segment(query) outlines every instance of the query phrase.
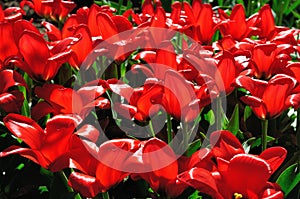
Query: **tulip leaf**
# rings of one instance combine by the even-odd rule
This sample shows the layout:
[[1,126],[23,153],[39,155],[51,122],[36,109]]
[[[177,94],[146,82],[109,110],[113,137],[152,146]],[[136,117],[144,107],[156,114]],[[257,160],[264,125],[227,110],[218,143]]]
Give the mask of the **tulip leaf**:
[[213,110],[209,110],[205,115],[204,113],[204,119],[208,122],[209,122],[210,125],[213,125],[215,122],[215,116],[213,112]]
[[194,141],[190,144],[189,145],[187,150],[186,155],[189,157],[198,150],[201,146],[201,141],[202,140],[198,139]]
[[300,183],[300,179],[299,164],[297,163],[290,166],[283,172],[282,173],[278,178],[276,182],[280,185],[282,189],[285,194],[286,195],[287,195]]
[[188,197],[188,199],[202,199],[202,196],[199,195],[199,191],[197,189],[195,192]]
[[285,13],[287,16],[289,14],[294,10],[300,5],[300,1],[296,1],[291,5],[290,5],[288,9]]
[[[260,146],[262,142],[261,139],[262,138],[258,138],[252,143],[251,148],[252,148]],[[267,136],[267,143],[275,140],[275,138],[270,136]]]
[[246,121],[252,114],[252,109],[248,106],[246,106],[244,110],[244,121]]
[[40,194],[47,192],[49,192],[48,188],[46,187],[48,186],[39,186],[39,188],[38,188],[40,192]]
[[21,108],[21,114],[27,117],[30,117],[30,111],[29,104],[27,100],[28,99],[24,99],[23,104]]
[[239,131],[239,107],[237,103],[234,109],[233,113],[227,125],[226,124],[226,129],[224,130],[228,130],[230,131],[236,136]]
[[25,165],[26,164],[22,163],[20,164],[15,168],[18,170],[22,170],[24,167]]
[[252,137],[250,138],[244,142],[243,143],[242,145],[245,151],[245,153],[249,153],[250,150],[252,145],[256,138],[254,137]]

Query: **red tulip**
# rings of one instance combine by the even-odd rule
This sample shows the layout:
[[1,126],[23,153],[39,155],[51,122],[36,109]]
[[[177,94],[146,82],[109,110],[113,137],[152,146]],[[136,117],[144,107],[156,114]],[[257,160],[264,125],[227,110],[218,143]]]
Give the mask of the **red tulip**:
[[[228,161],[236,155],[245,153],[243,147],[237,138],[229,131],[225,130],[220,130],[222,131],[216,131],[211,134],[210,139],[210,144],[212,148],[211,150],[212,154],[216,158],[220,158],[224,160]],[[264,160],[270,165],[272,173],[276,171],[283,161],[285,159],[287,151],[284,148],[280,147],[272,147],[263,151],[258,157],[263,159]]]
[[130,159],[132,165],[133,173],[137,173],[130,175],[135,179],[142,178],[148,182],[152,188],[156,191],[165,189],[167,185],[170,181],[175,181],[177,176],[178,170],[178,166],[175,155],[172,149],[164,142],[155,138],[150,139],[141,143],[141,147],[139,149]]
[[245,152],[240,142],[239,141],[230,131],[223,130],[221,131],[217,131],[213,132],[210,136],[210,143],[212,148],[212,152],[215,157],[221,158],[227,160],[229,160],[236,155],[245,153]]
[[121,182],[125,177],[129,175],[128,168],[126,167],[128,160],[138,149],[140,145],[140,141],[136,140],[124,139],[108,140],[99,146],[101,147],[96,147],[94,143],[90,143],[85,141],[77,144],[79,149],[81,149],[83,144],[87,150],[81,151],[80,155],[73,149],[72,155],[72,159],[76,162],[75,167],[76,168],[83,172],[72,172],[69,179],[69,183],[75,190],[79,192],[86,197],[92,197],[96,196],[100,192],[105,192],[113,186]]
[[218,171],[213,172],[211,173],[201,168],[195,168],[188,172],[183,173],[179,177],[180,180],[200,191],[209,194],[213,197],[218,199],[233,198],[254,198],[258,199],[277,198],[283,198],[283,194],[277,184],[268,182],[272,172],[268,163],[262,159],[248,154],[237,154],[229,162],[219,158],[217,159],[218,165]]
[[23,93],[17,90],[9,90],[14,86],[22,86],[27,87],[26,83],[22,76],[18,73],[16,71],[10,70],[6,69],[8,70],[4,70],[0,71],[0,80],[1,78],[0,86],[0,108],[4,110],[4,111],[8,113],[13,112],[18,112],[20,111],[23,104],[24,98]]
[[[87,56],[90,54],[95,46],[95,50],[100,52],[96,54],[103,55],[113,57],[114,60],[121,60],[125,59],[128,54],[126,49],[133,41],[130,40],[130,38],[119,38],[121,33],[125,31],[132,30],[133,26],[132,25],[127,18],[117,15],[113,15],[114,10],[106,6],[99,7],[95,4],[88,8],[82,8],[78,10],[76,14],[74,14],[67,19],[62,30],[62,38],[72,37],[75,35],[80,34],[81,40],[72,47],[74,54],[70,61],[71,65],[78,69]],[[50,34],[57,31],[51,28]],[[103,45],[102,41],[107,41],[106,45]],[[55,38],[59,38],[57,34],[55,34]],[[99,43],[103,49],[99,49]],[[124,45],[125,39],[127,43]],[[120,40],[124,40],[122,43]],[[123,52],[126,52],[125,56]]]
[[[165,75],[164,82],[163,87],[164,85],[164,93],[162,99],[162,104],[166,111],[168,113],[177,119],[182,120],[186,122],[191,121],[197,117],[200,112],[200,108],[204,107],[203,101],[211,96],[205,91],[204,86],[198,90],[195,89],[194,85],[190,82],[185,80],[182,75],[177,72],[173,70],[168,70]],[[173,83],[176,82],[176,84]]]
[[230,198],[283,198],[283,194],[277,184],[268,182],[270,177],[282,163],[286,156],[287,151],[283,148],[279,147],[273,147],[266,150],[258,156],[247,154],[245,154],[241,144],[240,144],[238,139],[229,131],[216,131],[211,134],[211,143],[212,149],[211,153],[217,161],[215,166],[211,169],[200,167],[197,164],[191,169],[179,174],[178,179],[184,183],[202,192],[210,195],[215,198],[221,199]]
[[99,29],[97,26],[97,15],[100,11],[101,12],[105,13],[111,16],[114,11],[116,10],[107,6],[101,6],[101,7],[96,4],[93,4],[90,8],[84,7],[81,8],[77,10],[76,14],[72,14],[65,22],[62,31],[62,37],[64,38],[69,37],[74,35],[74,32],[77,26],[81,25],[79,24],[84,24],[88,26],[91,33],[92,37],[98,37],[99,35]]
[[105,93],[106,89],[101,85],[95,85],[93,84],[84,86],[76,91],[70,88],[66,88],[60,85],[50,84],[44,84],[43,87],[36,87],[35,92],[38,97],[45,100],[45,101],[40,102],[32,108],[32,117],[37,120],[49,113],[53,113],[54,115],[61,114],[78,114],[84,118],[94,107],[105,108],[109,107],[110,103],[106,98],[100,97]]
[[30,77],[37,81],[44,81],[51,80],[56,74],[63,63],[67,61],[71,54],[71,50],[69,48],[72,43],[73,39],[69,39],[60,41],[50,48],[45,41],[42,36],[32,31],[26,30],[21,33],[21,34],[18,40],[18,45],[20,53],[23,57],[24,61],[20,59],[14,60],[16,65],[26,72],[27,72]]
[[271,44],[261,44],[255,45],[252,51],[252,59],[250,63],[251,70],[252,70],[254,75],[258,78],[260,78],[269,79],[273,74],[282,73],[282,71],[284,71],[288,61],[291,59],[289,55],[282,50],[279,46],[273,43],[269,43]]
[[25,13],[24,12],[21,8],[17,7],[9,7],[4,10],[3,11],[1,4],[0,6],[0,22],[13,22],[18,20],[22,18],[22,17]]
[[46,126],[45,130],[40,127],[36,122],[31,119],[21,115],[13,114],[8,114],[4,119],[4,124],[15,136],[19,138],[27,144],[30,148],[23,148],[19,146],[12,146],[6,149],[0,153],[0,157],[2,157],[13,154],[19,154],[31,160],[45,168],[53,171],[58,171],[69,166],[70,156],[69,152],[73,135],[76,136],[81,135],[86,138],[85,134],[89,135],[89,131],[80,132],[80,129],[77,134],[74,131],[82,120],[80,117],[76,116],[59,115],[52,118],[48,120]]
[[[160,80],[162,80],[165,78],[165,74],[167,70],[171,69],[175,70],[179,70],[179,61],[181,61],[177,55],[176,56],[175,50],[173,46],[170,41],[166,41],[161,43],[158,50],[154,51],[143,51],[137,54],[135,57],[136,60],[142,60],[147,62],[147,65],[135,65],[131,68],[134,69],[141,69],[149,78],[154,77]],[[150,69],[151,73],[147,72]]]
[[18,48],[14,39],[13,29],[13,25],[10,23],[9,23],[3,22],[5,23],[0,23],[0,41],[1,39],[0,48],[0,69],[5,68],[5,62],[11,58],[12,56],[16,56],[19,52]]
[[216,83],[217,84],[220,91],[226,92],[226,94],[230,94],[235,88],[232,84],[235,80],[241,73],[244,68],[237,60],[236,62],[234,55],[227,51],[224,51],[220,56],[216,56],[214,59],[218,61],[217,66],[218,69],[215,75],[215,79]]
[[134,118],[140,121],[145,121],[158,112],[160,107],[152,101],[162,96],[163,88],[158,84],[156,80],[152,81],[150,78],[148,81],[146,79],[144,86],[139,88],[133,88],[128,85],[123,83],[119,81],[109,81],[109,88],[115,93],[125,98],[128,104],[122,103],[115,101],[114,106],[115,110],[124,117],[128,119]]
[[259,36],[262,38],[266,38],[268,39],[272,37],[274,33],[275,29],[275,22],[274,17],[271,10],[270,5],[266,4],[260,9],[258,13],[259,15],[259,22],[258,26],[260,29],[260,31]]
[[295,86],[297,82],[295,78],[282,74],[278,74],[273,77],[268,81],[258,80],[245,76],[241,76],[237,78],[236,82],[237,86],[244,88],[250,92],[251,96],[245,96],[241,97],[241,100],[252,108],[253,112],[261,119],[267,119],[274,118],[280,115],[283,111],[287,109],[292,105],[289,100],[289,96],[292,95],[292,91]]
[[258,15],[253,15],[253,16],[246,20],[245,11],[242,5],[240,4],[236,4],[233,8],[229,18],[227,15],[223,10],[219,9],[219,13],[225,18],[218,26],[222,34],[222,35],[226,36],[227,35],[231,35],[233,39],[240,41],[244,38],[251,36],[251,34],[257,29],[253,26],[257,25],[255,23],[257,16]]
[[[69,64],[74,67],[78,70],[80,69],[80,67],[85,60],[88,61],[90,60],[86,60],[87,56],[92,52],[93,48],[93,44],[90,31],[89,30],[87,26],[83,25],[79,25],[76,29],[74,33],[74,35],[80,35],[80,39],[76,44],[72,45],[71,50],[72,48],[72,54],[69,61]],[[87,65],[90,65],[90,63],[86,62]]]
[[188,22],[187,23],[187,27],[183,27],[183,32],[192,38],[196,41],[201,43],[202,44],[210,44],[212,38],[216,30],[216,23],[214,19],[214,15],[211,4],[202,4],[201,1],[197,0],[198,1],[193,1],[193,3],[192,8],[188,3],[184,2],[183,4],[185,13],[187,17]]
[[76,7],[76,5],[73,1],[67,0],[46,0],[48,1],[40,0],[33,0],[31,1],[27,0],[23,0],[20,4],[21,8],[22,8],[26,5],[27,5],[34,9],[34,10],[38,15],[46,17],[51,17],[53,20],[57,20],[61,21],[65,18],[66,18],[69,13]]

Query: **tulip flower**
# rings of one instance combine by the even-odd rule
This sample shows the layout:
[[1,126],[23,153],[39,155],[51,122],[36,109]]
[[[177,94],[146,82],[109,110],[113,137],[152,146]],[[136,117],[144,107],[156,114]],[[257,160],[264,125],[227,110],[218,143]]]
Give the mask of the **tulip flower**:
[[73,1],[67,0],[46,0],[48,1],[40,0],[33,0],[31,1],[27,0],[23,0],[20,4],[21,8],[22,8],[26,5],[30,6],[38,15],[52,18],[53,20],[57,20],[61,21],[65,18],[66,18],[69,13],[76,7],[76,5]]
[[[115,103],[117,111],[127,118],[131,118],[132,116],[139,121],[145,121],[160,110],[162,106],[168,114],[181,121],[189,122],[196,118],[202,108],[210,103],[211,96],[209,93],[209,89],[207,85],[195,86],[190,82],[184,79],[184,77],[179,73],[173,70],[167,70],[165,73],[164,81],[160,81],[154,78],[147,78],[143,87],[134,89],[128,85],[119,82],[116,84],[110,84],[110,89],[115,93],[125,98],[129,104],[125,104]],[[177,85],[173,83],[177,81]]]
[[18,45],[20,53],[24,59],[24,61],[19,58],[19,59],[14,60],[16,65],[24,71],[27,72],[30,77],[37,81],[47,81],[53,79],[56,74],[63,63],[67,61],[71,54],[71,50],[68,48],[72,45],[73,39],[63,40],[50,48],[47,43],[42,36],[32,31],[26,30],[21,33],[21,34],[18,40]]
[[21,19],[24,14],[24,12],[21,8],[17,7],[9,7],[4,10],[3,9],[1,5],[0,6],[0,22],[13,22],[18,20]]
[[185,13],[187,17],[188,22],[186,27],[183,27],[183,32],[192,38],[196,41],[201,43],[202,44],[210,44],[212,38],[216,30],[216,23],[214,19],[214,15],[211,4],[204,4],[199,0],[195,0],[197,1],[193,1],[192,8],[189,3],[184,2],[183,5]]
[[202,192],[210,195],[214,198],[220,199],[231,198],[283,198],[283,194],[280,188],[276,183],[267,182],[270,177],[282,163],[286,156],[287,151],[280,147],[273,147],[266,150],[258,156],[248,154],[244,154],[244,150],[238,139],[229,131],[217,131],[212,133],[210,139],[212,148],[211,151],[216,160],[216,166],[211,169],[205,169],[196,165],[191,169],[179,174],[178,179],[190,186]]
[[12,57],[18,54],[19,52],[17,45],[14,39],[13,29],[13,25],[10,23],[2,22],[4,23],[0,23],[0,41],[1,39],[0,48],[0,69],[6,68],[5,67],[5,62],[6,62]]
[[266,4],[260,9],[258,13],[260,21],[259,19],[259,21],[258,28],[259,26],[260,30],[259,36],[262,38],[268,38],[268,39],[272,37],[274,33],[275,29],[275,22],[274,17],[271,10],[270,5]]
[[156,192],[169,190],[171,192],[167,195],[179,195],[187,186],[177,186],[180,190],[172,190],[171,185],[176,186],[176,179],[178,172],[178,165],[175,154],[171,148],[164,142],[156,138],[152,138],[152,139],[142,142],[141,146],[129,160],[130,164],[133,169],[131,176],[134,180],[140,179],[141,178],[148,182],[151,188]]
[[73,133],[82,120],[79,116],[61,115],[56,116],[48,120],[45,129],[42,129],[36,122],[31,119],[21,115],[11,113],[7,115],[4,119],[4,123],[5,125],[13,135],[19,138],[27,144],[30,148],[24,148],[20,146],[12,146],[6,149],[0,153],[0,157],[2,157],[14,154],[18,154],[29,159],[47,169],[49,169],[54,172],[65,168],[69,166],[70,162],[70,146],[72,145],[71,141],[73,140],[72,137],[81,135],[84,137],[92,132],[95,133],[95,131],[82,131],[78,130],[78,133]]
[[224,90],[227,93],[225,94],[229,94],[234,90],[234,86],[231,84],[236,81],[234,80],[243,72],[244,68],[237,60],[236,62],[234,55],[227,51],[225,51],[220,55],[215,57],[215,61],[216,59],[218,61],[217,66],[218,69],[215,75],[215,79],[216,83],[218,86],[220,91]]
[[261,44],[255,45],[252,51],[252,58],[250,62],[250,67],[255,77],[260,78],[268,79],[274,74],[280,73],[284,73],[285,68],[290,58],[287,54],[279,50],[280,48],[276,44],[272,43],[268,44]]
[[[217,131],[213,132],[210,136],[210,143],[212,148],[211,151],[212,155],[217,158],[221,158],[224,160],[228,161],[236,155],[241,154],[245,154],[244,148],[243,147],[237,138],[229,131],[225,130],[220,130],[222,131]],[[258,157],[263,159],[269,164],[271,168],[271,172],[274,173],[279,167],[284,160],[286,156],[286,152],[287,153],[285,149],[281,147],[271,147],[262,152]]]
[[245,11],[242,5],[240,4],[236,4],[233,8],[230,17],[226,14],[223,10],[219,9],[219,12],[222,18],[225,18],[218,25],[218,27],[223,36],[231,35],[233,39],[240,41],[244,38],[251,36],[254,32],[255,30],[257,33],[257,28],[255,28],[257,15],[254,15],[250,17],[250,18],[246,20]]
[[149,80],[145,82],[144,86],[139,88],[133,88],[126,84],[120,81],[116,81],[110,80],[109,83],[109,87],[112,91],[120,96],[124,97],[129,104],[121,103],[115,100],[114,105],[115,110],[124,117],[128,119],[134,118],[140,121],[147,121],[150,117],[154,115],[159,111],[160,107],[156,104],[152,103],[154,99],[162,95],[163,89],[160,85],[158,85],[156,81]]
[[269,164],[261,158],[246,154],[238,154],[228,161],[218,158],[217,157],[218,169],[219,170],[211,173],[201,168],[195,168],[187,173],[184,173],[179,176],[179,180],[182,181],[200,191],[210,195],[214,198],[221,199],[233,198],[237,199],[244,198],[258,198],[264,199],[275,198],[284,198],[283,193],[277,184],[269,182],[268,181],[272,173]]
[[50,84],[44,84],[43,87],[36,87],[35,92],[38,97],[45,100],[45,101],[40,102],[32,108],[32,117],[37,120],[49,113],[53,113],[54,115],[63,114],[78,114],[84,118],[94,107],[104,108],[108,108],[110,106],[110,102],[106,98],[100,97],[105,93],[106,89],[101,85],[88,85],[84,86],[76,91],[70,88],[66,88],[60,85]]
[[[76,163],[74,166],[82,172],[72,172],[69,178],[69,185],[86,197],[92,197],[96,196],[100,192],[106,192],[110,188],[115,185],[119,183],[126,177],[130,174],[127,165],[128,160],[139,147],[140,141],[136,140],[126,139],[118,139],[114,140],[110,140],[105,142],[98,147],[94,143],[90,143],[85,141],[79,142],[77,144],[72,151],[72,158]],[[75,149],[77,145],[80,150],[82,145],[86,146],[86,151],[81,151],[81,154],[76,153]]]
[[247,76],[241,76],[237,78],[236,82],[236,86],[244,88],[250,92],[251,96],[244,96],[240,99],[246,104],[250,106],[257,117],[264,120],[274,118],[280,115],[284,111],[286,110],[293,104],[288,100],[290,95],[292,95],[292,89],[296,86],[297,80],[287,75],[282,74],[278,74],[273,77],[268,81],[253,79]]
[[4,110],[4,111],[8,113],[13,112],[18,112],[20,111],[23,104],[24,98],[23,93],[17,90],[9,90],[14,86],[22,86],[27,87],[26,83],[22,76],[18,73],[17,72],[12,70],[7,69],[5,70],[0,71],[0,77],[1,81],[0,86],[0,108]]

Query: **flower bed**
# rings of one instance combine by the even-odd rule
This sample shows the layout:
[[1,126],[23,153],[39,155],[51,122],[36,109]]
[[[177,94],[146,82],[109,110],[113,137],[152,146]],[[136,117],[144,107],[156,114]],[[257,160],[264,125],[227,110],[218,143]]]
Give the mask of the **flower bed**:
[[[247,198],[296,198],[300,196],[299,150],[300,136],[300,66],[299,62],[300,44],[300,31],[296,26],[300,19],[297,11],[298,1],[279,4],[276,0],[270,4],[239,4],[227,7],[222,0],[217,6],[196,0],[192,2],[175,2],[171,5],[159,1],[145,0],[139,12],[129,0],[126,7],[122,2],[96,2],[88,6],[78,6],[72,1],[52,1],[24,0],[16,5],[0,7],[0,108],[1,112],[0,135],[0,198],[201,198],[234,199]],[[290,16],[290,23],[283,16]]]

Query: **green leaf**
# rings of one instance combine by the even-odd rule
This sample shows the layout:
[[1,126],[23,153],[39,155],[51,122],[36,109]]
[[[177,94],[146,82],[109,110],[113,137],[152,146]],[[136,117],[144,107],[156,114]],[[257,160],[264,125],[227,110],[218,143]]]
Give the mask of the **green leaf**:
[[227,128],[225,129],[230,131],[236,136],[239,131],[239,106],[237,103],[234,109],[233,113],[229,121],[229,122],[226,127]]
[[24,163],[19,164],[16,168],[18,170],[22,170],[24,167],[25,166]]
[[244,110],[244,121],[246,121],[252,114],[252,109],[248,106],[246,106]]
[[[252,143],[251,148],[252,148],[260,146],[262,142],[261,139],[262,138],[258,138]],[[267,143],[275,140],[275,138],[270,136],[267,136]]]
[[201,141],[202,140],[198,139],[194,141],[190,144],[189,145],[187,150],[186,155],[189,157],[198,150],[201,146]]
[[243,143],[242,145],[245,151],[245,153],[249,153],[250,150],[253,143],[256,139],[255,137],[252,137],[250,138],[244,142]]
[[213,125],[215,122],[215,116],[212,110],[210,110],[205,114],[204,115],[204,119],[209,122],[210,125]]
[[202,196],[199,196],[199,192],[200,193],[197,189],[195,192],[188,197],[188,199],[202,199]]
[[294,10],[300,5],[300,1],[295,1],[294,3],[290,5],[288,9],[285,13],[287,16],[289,14]]
[[278,178],[276,182],[280,185],[282,189],[286,196],[287,195],[297,186],[297,185],[300,181],[299,163],[298,165],[297,163],[288,167]]
[[27,117],[30,117],[30,111],[29,104],[27,100],[28,99],[24,99],[23,104],[21,108],[21,114]]
[[42,167],[40,169],[40,174],[48,177],[49,178],[53,178],[54,175],[53,172],[50,171]]
[[48,186],[39,186],[38,190],[40,191],[40,194],[47,192],[49,192],[48,188],[46,187]]

